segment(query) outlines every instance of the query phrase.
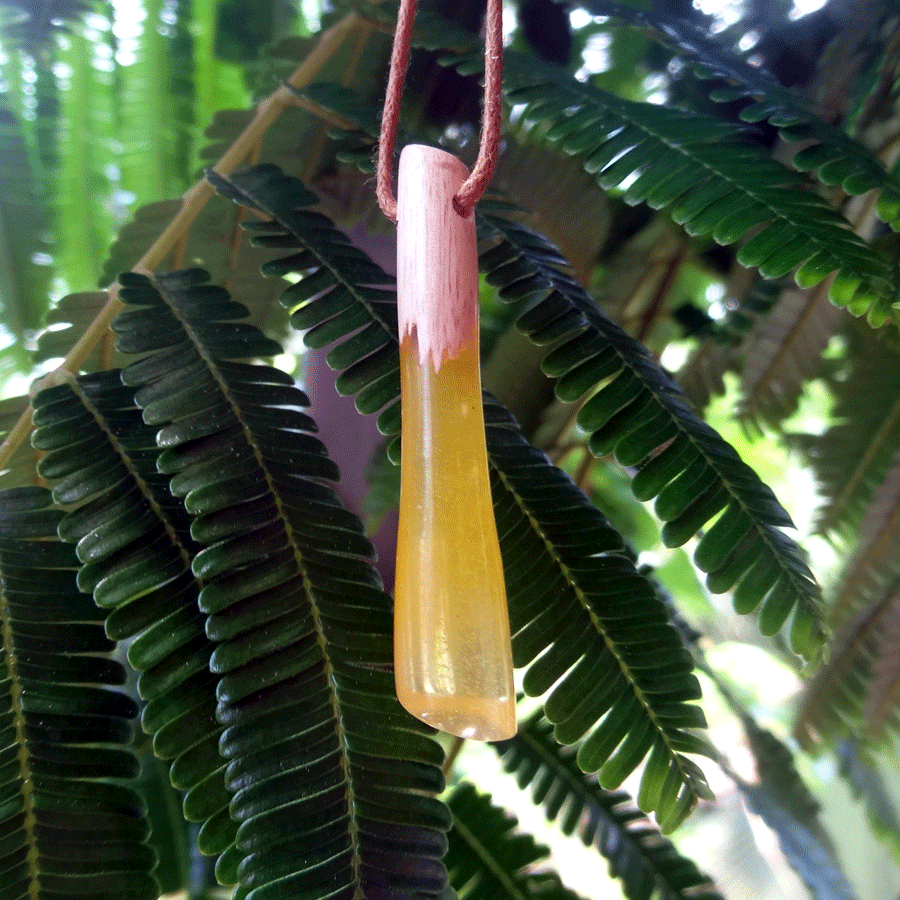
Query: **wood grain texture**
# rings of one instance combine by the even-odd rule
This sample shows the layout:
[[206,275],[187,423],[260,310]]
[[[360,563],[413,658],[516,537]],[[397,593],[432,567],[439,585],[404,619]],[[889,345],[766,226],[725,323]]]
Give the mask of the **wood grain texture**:
[[457,356],[470,336],[472,320],[477,320],[478,302],[478,257],[473,213],[463,217],[454,210],[453,198],[469,173],[464,164],[454,156],[439,149],[420,145],[409,145],[401,152],[398,184],[397,255],[398,316],[401,342],[408,334],[415,333],[422,365],[429,360],[436,372],[443,361]]

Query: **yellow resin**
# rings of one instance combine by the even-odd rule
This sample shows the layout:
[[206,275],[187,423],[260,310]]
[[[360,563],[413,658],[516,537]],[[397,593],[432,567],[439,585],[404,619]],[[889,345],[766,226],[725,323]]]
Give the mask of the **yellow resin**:
[[395,597],[395,675],[399,700],[410,713],[439,729],[465,738],[494,741],[511,737],[516,731],[513,673],[505,585],[488,479],[476,330],[458,357],[443,362],[436,374],[430,363],[421,366],[415,337],[406,336],[401,344],[402,428],[401,493]]

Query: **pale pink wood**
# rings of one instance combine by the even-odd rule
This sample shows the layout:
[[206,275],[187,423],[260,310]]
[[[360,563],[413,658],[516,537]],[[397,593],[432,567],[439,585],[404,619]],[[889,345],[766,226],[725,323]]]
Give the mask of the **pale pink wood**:
[[469,174],[465,165],[453,155],[439,149],[420,145],[409,145],[402,150],[399,166],[397,207],[398,307],[400,340],[409,334],[417,338],[420,362],[424,366],[430,361],[436,373],[443,361],[456,357],[470,338],[478,312],[478,274],[477,247],[473,212],[464,217],[454,209],[453,198]]

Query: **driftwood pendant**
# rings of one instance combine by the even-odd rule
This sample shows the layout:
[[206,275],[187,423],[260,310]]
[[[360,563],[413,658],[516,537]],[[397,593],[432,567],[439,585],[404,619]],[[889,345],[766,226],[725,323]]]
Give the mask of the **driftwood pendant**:
[[468,739],[497,740],[511,737],[516,729],[510,634],[504,578],[489,486],[479,366],[478,273],[474,213],[462,218],[453,208],[453,198],[469,172],[452,154],[415,144],[401,153],[398,186],[398,310],[401,342],[402,438],[401,490],[395,596],[395,674],[398,697],[408,712],[439,729]]

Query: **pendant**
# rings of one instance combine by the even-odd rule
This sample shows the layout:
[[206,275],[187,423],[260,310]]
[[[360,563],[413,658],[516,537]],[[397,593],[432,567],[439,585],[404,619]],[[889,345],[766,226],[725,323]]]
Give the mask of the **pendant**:
[[397,207],[398,275],[402,417],[402,462],[395,600],[395,678],[399,701],[413,715],[444,732],[479,740],[501,740],[513,736],[516,730],[512,659],[504,577],[489,485],[479,365],[478,270],[474,214],[463,217],[454,208],[453,199],[468,173],[461,160],[439,149],[414,144],[403,149],[400,160]]

